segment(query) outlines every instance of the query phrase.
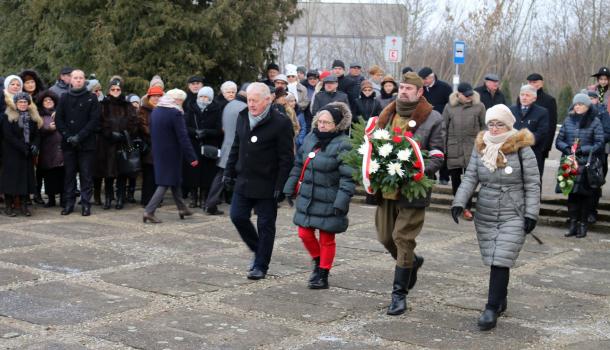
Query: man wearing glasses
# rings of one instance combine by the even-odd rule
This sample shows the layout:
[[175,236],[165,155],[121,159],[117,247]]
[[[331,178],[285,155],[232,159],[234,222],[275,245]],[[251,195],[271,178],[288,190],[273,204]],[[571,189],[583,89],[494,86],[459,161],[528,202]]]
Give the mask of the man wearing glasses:
[[541,178],[542,179],[544,168],[546,146],[549,129],[549,114],[546,108],[540,106],[535,103],[537,96],[537,90],[529,84],[521,86],[518,103],[510,107],[512,113],[516,120],[514,125],[514,129],[519,130],[525,128],[529,129],[535,135],[535,145],[531,147],[535,154],[537,161]]

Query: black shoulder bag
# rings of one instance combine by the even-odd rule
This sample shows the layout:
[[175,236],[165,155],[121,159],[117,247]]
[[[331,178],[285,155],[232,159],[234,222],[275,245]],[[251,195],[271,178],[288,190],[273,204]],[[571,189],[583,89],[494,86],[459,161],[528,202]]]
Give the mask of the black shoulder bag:
[[128,132],[124,130],[124,134],[126,138],[126,145],[117,151],[117,170],[120,175],[127,175],[136,173],[141,170],[141,159],[140,150],[136,147],[134,145]]

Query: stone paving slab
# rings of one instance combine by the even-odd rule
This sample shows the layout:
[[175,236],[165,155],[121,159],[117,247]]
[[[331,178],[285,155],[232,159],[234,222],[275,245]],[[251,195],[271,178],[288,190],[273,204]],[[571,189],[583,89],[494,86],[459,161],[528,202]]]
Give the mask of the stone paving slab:
[[52,271],[71,275],[78,274],[87,271],[142,261],[136,257],[115,252],[114,250],[79,246],[67,246],[65,247],[37,248],[33,250],[25,252],[8,253],[0,255],[0,260],[10,262],[15,264],[24,265],[43,270]]
[[2,250],[6,249],[22,247],[32,246],[50,242],[48,240],[40,239],[20,234],[12,233],[2,233],[2,244],[0,248]]
[[176,296],[180,297],[191,296],[220,289],[222,287],[231,287],[252,282],[243,277],[229,273],[211,270],[207,268],[176,264],[159,264],[126,271],[121,271],[102,275],[101,278],[106,282],[150,292]]
[[471,275],[476,274],[481,275],[489,273],[489,268],[483,264],[481,257],[477,250],[476,252],[464,252],[464,249],[459,246],[452,246],[439,250],[431,250],[423,244],[418,252],[418,254],[424,255],[426,268],[433,271],[460,275]]
[[540,270],[534,275],[526,275],[518,277],[523,281],[534,286],[536,286],[582,292],[597,295],[610,296],[610,271],[593,271],[576,267],[562,266],[555,266]]
[[158,233],[156,234],[147,234],[129,238],[118,242],[110,242],[111,245],[123,249],[136,251],[142,254],[149,254],[153,252],[161,254],[172,253],[177,253],[186,254],[190,256],[206,255],[212,253],[216,253],[222,249],[231,248],[235,246],[227,243],[209,240],[204,238],[180,235],[168,233]]
[[88,320],[146,305],[147,301],[141,298],[133,296],[99,291],[88,287],[62,282],[51,282],[32,286],[28,286],[8,291],[0,292],[0,311],[2,315],[36,324],[47,324],[62,325],[78,323]]
[[571,344],[561,349],[570,350],[591,350],[610,349],[610,339],[606,339],[602,340],[593,340]]
[[31,273],[10,269],[0,268],[0,285],[5,285],[17,282],[32,281],[36,280],[40,277]]
[[482,332],[478,331],[476,323],[479,315],[467,316],[449,313],[431,312],[418,310],[405,315],[394,321],[380,321],[369,324],[364,328],[374,334],[388,340],[398,341],[434,349],[522,349],[526,344],[535,342],[539,337],[538,332],[531,328],[524,327],[501,318],[496,329],[490,332]]
[[27,333],[17,328],[2,324],[0,324],[0,344],[4,341],[8,339],[13,339],[21,336]]
[[[293,283],[273,286],[265,289],[248,294],[248,298],[237,298],[233,301],[231,296],[226,298],[223,301],[238,307],[272,314],[277,316],[310,320],[314,322],[320,313],[320,319],[329,318],[339,319],[348,313],[351,314],[359,312],[375,312],[385,307],[387,302],[384,298],[356,295],[347,293],[338,289],[332,288],[328,290],[308,290],[306,280],[301,283]],[[285,310],[279,309],[275,309],[284,305],[303,308],[306,316],[302,313],[299,315],[286,315],[285,312],[290,312],[290,308]],[[339,314],[333,317],[327,313],[327,309],[338,310],[342,310]],[[258,302],[260,296],[265,297],[270,302],[265,305]]]
[[[514,288],[509,285],[509,299],[508,308],[504,315],[530,321],[556,324],[577,323],[582,320],[589,319],[601,308],[607,306],[596,300],[576,298],[562,294],[547,293],[534,290],[519,288]],[[460,296],[449,299],[447,304],[466,309],[477,310],[482,310],[487,300],[486,288],[482,288],[481,292],[475,296]],[[572,316],[568,319],[563,316],[567,314]]]
[[569,261],[568,264],[576,267],[585,268],[596,269],[606,271],[610,268],[610,249],[605,251],[593,252],[589,252],[582,254],[575,258]]
[[379,344],[370,344],[362,342],[356,341],[352,341],[348,339],[344,339],[332,336],[328,336],[319,338],[323,338],[311,344],[306,345],[297,349],[302,350],[360,350],[381,349],[385,349],[388,347],[384,347]]
[[20,349],[25,350],[88,350],[88,348],[79,344],[54,342],[43,342],[29,345]]
[[219,238],[231,241],[237,243],[242,243],[242,240],[235,228],[231,225],[226,222],[222,223],[206,223],[205,226],[193,226],[185,228],[180,231],[196,236],[207,237]]
[[114,235],[126,234],[126,229],[120,227],[92,222],[74,221],[76,222],[60,222],[37,224],[29,225],[21,229],[31,232],[64,238],[79,240]]
[[111,341],[122,343],[138,349],[170,349],[174,350],[227,349],[251,349],[258,346],[273,348],[267,345],[278,342],[286,337],[300,334],[297,330],[269,321],[262,322],[257,319],[222,314],[215,312],[203,310],[181,309],[152,315],[140,321],[121,323],[92,330],[91,335]]

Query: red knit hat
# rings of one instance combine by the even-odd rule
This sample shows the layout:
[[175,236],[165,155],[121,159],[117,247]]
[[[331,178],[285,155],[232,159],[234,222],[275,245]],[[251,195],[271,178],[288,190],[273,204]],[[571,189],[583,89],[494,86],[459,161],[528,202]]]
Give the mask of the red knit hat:
[[326,70],[325,70],[320,73],[320,80],[324,80],[324,78],[325,78],[331,74],[330,71]]
[[147,92],[147,96],[160,96],[164,95],[164,93],[163,89],[159,86],[153,86],[149,88]]

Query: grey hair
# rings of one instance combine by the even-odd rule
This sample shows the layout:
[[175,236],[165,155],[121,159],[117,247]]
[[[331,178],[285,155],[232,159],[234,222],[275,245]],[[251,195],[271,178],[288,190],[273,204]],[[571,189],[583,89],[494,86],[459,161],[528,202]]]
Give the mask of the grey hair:
[[227,81],[223,83],[220,88],[221,92],[225,92],[232,89],[236,91],[237,93],[237,86],[235,82],[231,81]]
[[262,98],[266,98],[271,96],[271,93],[269,88],[266,84],[258,82],[255,82],[248,85],[246,92],[249,97],[252,94],[259,94]]

